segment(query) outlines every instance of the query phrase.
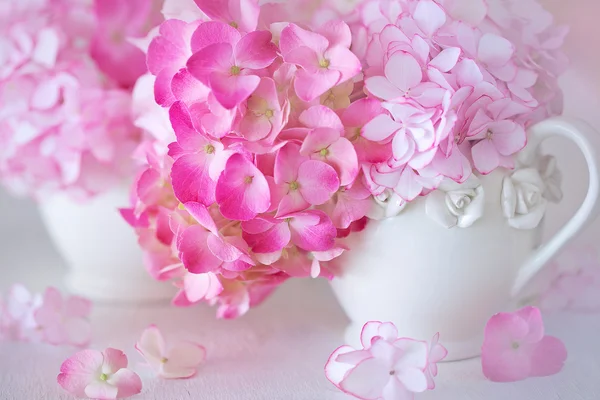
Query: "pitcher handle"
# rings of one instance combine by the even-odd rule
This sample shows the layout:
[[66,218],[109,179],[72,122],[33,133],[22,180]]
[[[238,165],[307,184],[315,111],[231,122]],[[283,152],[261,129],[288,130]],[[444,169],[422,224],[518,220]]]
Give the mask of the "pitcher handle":
[[553,256],[600,214],[600,170],[597,162],[596,153],[590,142],[597,142],[599,138],[598,133],[586,123],[580,120],[562,117],[556,117],[541,122],[530,127],[528,131],[528,143],[526,147],[519,155],[519,161],[526,165],[533,165],[539,153],[540,144],[546,139],[553,136],[561,136],[569,139],[577,145],[583,154],[587,163],[589,174],[589,187],[583,203],[574,215],[562,229],[546,244],[537,249],[526,262],[519,272],[512,290],[513,297],[518,295],[525,286],[539,273]]

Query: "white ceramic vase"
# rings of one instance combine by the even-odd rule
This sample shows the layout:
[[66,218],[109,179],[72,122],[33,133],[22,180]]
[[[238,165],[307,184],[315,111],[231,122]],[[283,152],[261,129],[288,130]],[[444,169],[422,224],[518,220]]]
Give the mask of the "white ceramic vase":
[[[410,203],[395,216],[377,221],[370,221],[365,230],[348,237],[350,250],[339,259],[342,274],[332,281],[333,290],[351,321],[346,333],[346,343],[358,346],[361,328],[365,322],[374,320],[395,322],[401,336],[428,340],[438,331],[441,341],[449,350],[448,361],[479,356],[485,323],[494,313],[514,310],[518,305],[518,294],[525,285],[542,270],[548,260],[598,214],[599,172],[593,150],[588,141],[596,135],[589,127],[577,121],[555,118],[533,126],[529,131],[529,143],[519,156],[515,171],[498,170],[487,176],[478,176],[474,185],[471,179],[463,188],[451,188],[445,193],[432,193]],[[539,246],[539,225],[548,197],[552,198],[553,175],[544,170],[548,165],[539,155],[539,144],[548,137],[557,135],[571,139],[579,146],[588,162],[590,177],[588,194],[582,206],[560,232],[545,245]]]
[[56,247],[68,266],[66,285],[70,292],[98,301],[136,303],[166,300],[175,293],[170,284],[155,281],[148,275],[143,264],[143,256],[134,232],[120,216],[118,208],[129,204],[127,187],[115,188],[84,203],[77,203],[61,193],[50,197],[40,204],[42,218]]

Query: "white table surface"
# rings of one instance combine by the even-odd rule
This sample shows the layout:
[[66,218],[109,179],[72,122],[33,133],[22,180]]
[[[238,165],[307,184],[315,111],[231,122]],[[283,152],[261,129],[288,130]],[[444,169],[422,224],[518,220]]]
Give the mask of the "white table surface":
[[[347,321],[325,281],[297,280],[284,285],[265,304],[235,321],[215,320],[214,309],[202,306],[180,310],[166,305],[140,306],[116,306],[96,304],[92,316],[94,331],[93,348],[101,349],[110,346],[122,349],[128,354],[131,366],[142,376],[144,387],[137,399],[178,400],[186,399],[215,400],[325,400],[350,398],[336,390],[325,378],[323,368],[329,354],[342,343],[342,333]],[[600,346],[597,339],[600,332],[600,315],[554,315],[546,317],[547,332],[565,341],[570,356],[563,372],[553,377],[533,379],[512,384],[497,384],[486,381],[482,374],[479,359],[441,365],[436,390],[416,396],[417,400],[497,400],[516,399],[539,400],[600,400]],[[0,290],[4,290],[14,282],[21,282],[38,291],[51,284],[60,286],[64,269],[61,259],[53,249],[31,203],[10,199],[0,192]],[[61,362],[74,352],[74,348],[0,341],[0,400],[59,400],[73,398],[57,385],[56,378]],[[157,323],[167,335],[175,333],[196,339],[207,347],[209,359],[194,379],[170,381],[157,379],[141,364],[142,360],[133,347],[143,329],[151,323]]]

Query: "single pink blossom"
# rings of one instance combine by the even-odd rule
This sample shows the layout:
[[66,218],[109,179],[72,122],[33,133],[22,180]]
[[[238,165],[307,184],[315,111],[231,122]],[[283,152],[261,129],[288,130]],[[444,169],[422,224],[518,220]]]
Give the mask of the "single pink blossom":
[[286,111],[279,99],[275,82],[270,78],[262,78],[260,83],[248,100],[246,113],[240,122],[239,130],[242,136],[250,141],[257,141],[265,138],[271,135],[275,136],[280,133],[287,121]]
[[525,307],[513,313],[499,313],[493,316],[486,324],[484,342],[482,348],[482,361],[483,373],[488,379],[498,382],[509,382],[522,380],[530,377],[549,376],[561,371],[568,354],[563,343],[557,338],[545,335],[543,322],[540,310],[534,307]]
[[141,354],[158,376],[168,379],[187,378],[191,377],[196,374],[198,366],[206,359],[206,349],[202,346],[196,343],[188,341],[179,341],[172,343],[167,343],[157,326],[152,325],[145,329],[135,347],[137,351]]
[[302,101],[312,101],[326,92],[333,87],[350,79],[357,75],[361,69],[360,61],[349,49],[351,38],[350,29],[344,22],[332,22],[324,25],[318,33],[305,30],[294,24],[290,24],[282,31],[280,41],[280,49],[285,62],[299,66],[294,82],[295,92]]
[[260,78],[256,71],[265,68],[272,64],[277,55],[275,46],[271,41],[271,33],[267,31],[253,31],[243,36],[235,29],[229,25],[218,22],[207,22],[200,25],[194,35],[193,42],[204,38],[203,47],[192,55],[187,63],[188,70],[194,77],[210,88],[218,101],[227,109],[232,109],[247,99],[259,86]]
[[301,212],[293,213],[276,218],[264,217],[242,223],[243,236],[254,253],[272,253],[283,250],[290,242],[302,249],[308,251],[326,251],[332,249],[335,243],[336,229],[328,216],[320,210],[308,210]]
[[181,202],[196,201],[208,206],[215,202],[215,192],[217,184],[217,180],[225,166],[228,155],[221,143],[198,132],[194,126],[188,108],[181,102],[176,102],[171,106],[170,117],[173,128],[177,136],[177,142],[169,145],[169,153],[175,160],[171,172],[174,194]]
[[268,210],[271,204],[270,192],[268,183],[265,177],[259,169],[245,156],[239,153],[231,156],[228,160],[226,166],[217,183],[216,188],[216,200],[224,217],[231,219],[242,221],[251,220],[259,214]]
[[434,353],[430,353],[426,342],[405,338],[398,338],[398,332],[396,326],[389,322],[370,321],[364,325],[361,334],[362,349],[355,349],[349,346],[341,346],[330,357],[325,367],[326,377],[338,388],[348,394],[361,399],[383,400],[414,399],[414,394],[434,389],[433,378],[438,373],[435,363],[443,359],[447,353],[443,347],[437,343],[438,335],[435,336],[430,346]]
[[44,341],[54,345],[69,344],[77,346],[84,346],[88,344],[91,339],[91,325],[88,318],[93,304],[88,300],[77,296],[73,296],[63,299],[62,294],[56,289],[51,287],[46,289],[43,298],[43,304],[35,311],[34,316],[35,320],[43,334]]
[[472,146],[472,155],[474,166],[483,174],[489,173],[501,165],[512,166],[511,156],[525,147],[527,141],[525,129],[519,122],[515,122],[512,118],[516,115],[529,111],[530,109],[508,99],[503,99],[491,103],[484,108],[480,108],[473,118],[467,135],[469,140],[480,140]]
[[279,150],[276,157],[274,171],[274,182],[281,186],[283,196],[278,205],[278,215],[283,215],[307,209],[311,205],[321,205],[328,201],[340,186],[338,175],[334,168],[324,162],[310,159],[300,154],[300,145],[289,143]]
[[186,307],[203,300],[211,301],[219,295],[223,291],[223,287],[216,274],[212,273],[212,272],[197,274],[186,272],[180,282],[176,283],[180,290],[173,300],[173,304],[180,307]]
[[79,351],[64,361],[61,366],[57,381],[62,388],[78,398],[86,398],[104,400],[130,397],[141,392],[142,384],[140,377],[134,372],[127,368],[128,362],[127,357],[120,349],[108,348],[102,352],[90,349]]

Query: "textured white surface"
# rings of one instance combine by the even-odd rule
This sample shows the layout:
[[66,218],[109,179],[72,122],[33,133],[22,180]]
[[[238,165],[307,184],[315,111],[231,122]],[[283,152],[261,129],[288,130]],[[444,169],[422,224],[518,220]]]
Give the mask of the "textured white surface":
[[[97,304],[92,316],[95,339],[91,347],[99,349],[111,346],[123,349],[129,356],[130,364],[142,377],[144,385],[142,394],[134,398],[142,400],[340,400],[349,398],[335,389],[324,377],[323,367],[329,355],[341,342],[347,321],[326,283],[322,281],[301,280],[284,285],[267,303],[237,321],[214,320],[214,310],[205,307],[175,309],[165,305],[151,305],[140,307],[121,307]],[[534,379],[512,384],[496,384],[486,381],[481,372],[479,359],[441,365],[436,390],[417,396],[417,400],[504,400],[508,399],[547,400],[600,400],[600,349],[597,338],[600,328],[600,315],[555,315],[546,317],[547,332],[565,341],[570,354],[564,372],[553,377]],[[60,285],[64,269],[30,204],[7,199],[0,194],[0,210],[2,214],[0,230],[0,290],[4,290],[13,282],[20,281],[39,291],[49,284]],[[0,400],[64,400],[72,398],[56,385],[56,376],[63,360],[75,351],[71,348],[7,342],[0,342]],[[194,379],[167,381],[153,378],[132,346],[149,323],[157,323],[166,333],[197,339],[207,347],[209,359]]]

